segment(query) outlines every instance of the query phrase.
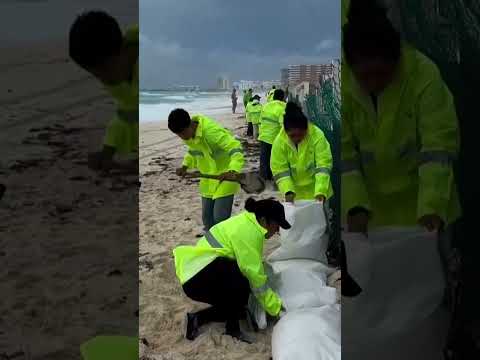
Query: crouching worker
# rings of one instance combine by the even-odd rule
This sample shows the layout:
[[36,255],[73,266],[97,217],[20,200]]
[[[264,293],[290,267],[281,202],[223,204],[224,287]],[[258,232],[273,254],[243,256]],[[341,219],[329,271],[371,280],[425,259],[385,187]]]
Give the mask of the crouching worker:
[[332,168],[332,155],[329,144],[322,131],[308,120],[299,107],[294,102],[289,102],[286,106],[282,129],[273,144],[270,165],[275,180],[281,193],[285,196],[285,201],[293,203],[295,199],[302,200],[317,200],[323,202],[330,198],[333,194],[330,178],[330,172]]
[[280,227],[286,229],[290,228],[290,224],[286,221],[283,205],[275,200],[262,200],[256,201],[250,197],[245,204],[245,211],[233,217],[216,225],[194,246],[179,246],[174,251],[176,273],[187,296],[195,301],[206,303],[212,306],[194,313],[187,313],[186,326],[186,339],[193,340],[198,336],[200,327],[210,322],[226,322],[226,334],[245,342],[252,342],[240,329],[239,320],[245,316],[249,296],[252,291],[265,311],[272,316],[278,316],[282,308],[282,302],[280,298],[267,284],[267,277],[264,270],[262,257],[264,242],[278,232]]
[[200,191],[202,199],[202,218],[205,231],[209,230],[212,226],[230,217],[233,203],[234,196],[240,189],[239,183],[231,181],[242,169],[244,164],[244,156],[240,142],[234,138],[230,132],[206,116],[200,115],[190,116],[188,112],[182,109],[176,109],[171,112],[168,119],[168,128],[182,139],[189,149],[185,157],[181,168],[177,170],[177,175],[185,177],[188,169],[197,169],[204,175],[221,175],[221,180],[201,178],[200,183]]
[[138,101],[138,66],[139,36],[138,25],[132,27],[123,34],[117,21],[107,13],[100,11],[90,11],[82,14],[77,18],[71,27],[69,35],[69,53],[74,62],[99,80],[117,103],[117,111],[107,128],[102,150],[89,155],[89,168],[106,171],[116,169],[129,173],[138,173],[138,138],[139,134]]

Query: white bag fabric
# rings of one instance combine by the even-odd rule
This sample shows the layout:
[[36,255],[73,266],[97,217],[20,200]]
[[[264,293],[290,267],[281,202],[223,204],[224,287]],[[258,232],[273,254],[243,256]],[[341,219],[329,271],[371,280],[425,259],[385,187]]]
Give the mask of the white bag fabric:
[[[326,285],[327,277],[335,270],[317,261],[309,260],[285,260],[265,264],[265,269],[268,279],[268,285],[281,297],[285,311],[291,311],[305,308],[318,307],[329,304],[335,304],[337,300],[336,289]],[[265,312],[255,297],[251,294],[248,306],[251,314],[254,318],[259,329],[265,329],[267,326],[266,316]]]
[[341,314],[339,305],[327,305],[325,306],[298,310],[289,312],[283,317],[279,321],[275,326],[272,335],[272,356],[273,360],[341,360]]
[[326,264],[327,262],[326,253],[328,246],[327,222],[324,209],[323,204],[317,201],[298,201],[294,204],[288,203],[284,203],[285,215],[288,222],[293,226],[288,230],[280,229],[281,241],[281,246],[268,257],[269,262],[275,261],[297,259],[307,259],[316,260]]
[[336,288],[326,286],[327,280],[327,276],[334,271],[322,263],[310,260],[285,260],[271,263],[274,273],[269,280],[269,284],[279,295],[287,312],[304,308],[319,307],[324,305],[336,303]]
[[[343,359],[354,359],[360,352],[366,357],[376,355],[383,347],[385,357],[391,359],[402,354],[403,358],[414,359],[413,354],[420,349],[429,349],[436,354],[441,350],[443,336],[440,332],[443,314],[439,310],[443,298],[445,283],[436,234],[429,233],[420,228],[384,228],[369,232],[368,239],[363,235],[348,233],[343,234],[346,252],[348,271],[352,277],[362,288],[362,294],[353,298],[343,298],[342,302],[344,322],[342,328],[343,337],[349,345],[347,350],[351,354]],[[368,353],[364,352],[368,343],[372,352]]]

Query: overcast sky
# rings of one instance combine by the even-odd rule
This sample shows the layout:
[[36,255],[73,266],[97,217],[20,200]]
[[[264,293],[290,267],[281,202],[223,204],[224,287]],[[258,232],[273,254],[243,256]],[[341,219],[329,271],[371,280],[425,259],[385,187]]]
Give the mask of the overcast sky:
[[156,89],[175,84],[197,84],[204,87],[215,86],[217,75],[225,73],[233,80],[271,80],[280,78],[280,69],[291,64],[309,64],[324,63],[340,57],[340,0],[261,0],[255,1],[209,0],[139,0],[140,8],[140,86],[144,89]]
[[138,0],[0,0],[0,32],[2,36],[0,47],[47,41],[60,41],[66,43],[70,26],[78,14],[84,11],[94,9],[98,9],[106,11],[116,18],[123,27],[130,24],[138,22]]

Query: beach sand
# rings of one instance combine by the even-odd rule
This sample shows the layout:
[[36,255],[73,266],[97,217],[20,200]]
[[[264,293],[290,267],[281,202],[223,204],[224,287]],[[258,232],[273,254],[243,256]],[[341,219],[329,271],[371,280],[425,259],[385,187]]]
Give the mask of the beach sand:
[[[195,359],[199,360],[216,359],[269,359],[271,355],[271,330],[256,333],[256,343],[251,345],[240,343],[223,334],[225,327],[221,324],[213,324],[202,328],[202,334],[193,342],[184,339],[183,321],[186,312],[200,309],[207,306],[189,300],[184,294],[175,275],[172,252],[173,248],[181,244],[194,244],[202,232],[201,211],[201,201],[196,182],[192,180],[181,180],[175,174],[175,169],[181,165],[185,149],[180,140],[169,132],[165,121],[156,123],[140,124],[140,169],[142,186],[140,193],[140,335],[148,344],[143,350],[145,359]],[[246,168],[258,168],[259,146],[252,141],[245,142],[246,123],[242,113],[235,114],[227,113],[213,117],[217,121],[230,130],[242,141],[246,154]],[[233,213],[241,211],[248,195],[241,191],[235,198]],[[266,242],[265,253],[267,254],[279,245],[278,236]],[[272,191],[267,190],[260,197],[269,197],[275,195]],[[242,111],[244,107],[240,106],[238,111]]]
[[58,43],[20,49],[3,49],[0,64],[0,98],[1,134],[0,183],[6,184],[7,190],[0,202],[0,293],[7,296],[0,301],[0,358],[31,359],[80,359],[79,344],[100,333],[135,335],[138,298],[131,290],[137,281],[137,265],[134,260],[138,250],[138,228],[137,217],[138,185],[128,179],[104,178],[88,169],[86,165],[88,151],[98,150],[103,138],[106,124],[111,119],[115,109],[114,103],[98,82],[69,61],[66,48]]

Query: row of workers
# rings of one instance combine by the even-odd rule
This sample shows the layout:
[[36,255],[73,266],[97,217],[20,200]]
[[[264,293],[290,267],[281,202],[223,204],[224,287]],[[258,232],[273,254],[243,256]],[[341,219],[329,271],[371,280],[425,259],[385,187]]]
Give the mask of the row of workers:
[[[184,176],[189,169],[197,169],[206,174],[221,175],[222,180],[202,179],[199,186],[202,199],[205,235],[194,246],[179,246],[174,250],[176,273],[186,295],[196,301],[207,303],[212,306],[195,313],[187,313],[186,337],[191,340],[195,339],[201,326],[213,321],[226,323],[226,333],[243,341],[252,342],[240,329],[239,320],[247,315],[245,311],[249,296],[252,292],[269,315],[278,316],[282,308],[282,299],[269,287],[262,260],[264,241],[274,235],[281,228],[288,229],[291,225],[286,221],[283,205],[275,200],[247,200],[244,212],[230,218],[234,194],[240,190],[239,184],[231,180],[243,169],[244,157],[240,142],[230,132],[208,117],[201,115],[190,116],[184,109],[174,109],[168,119],[168,128],[180,137],[188,147],[182,166],[176,173]],[[329,174],[332,166],[330,147],[321,130],[311,124],[298,106],[293,103],[284,104],[282,116],[278,120],[280,129],[273,142],[272,170],[275,175],[280,191],[289,202],[296,198],[326,200],[332,193]]]

